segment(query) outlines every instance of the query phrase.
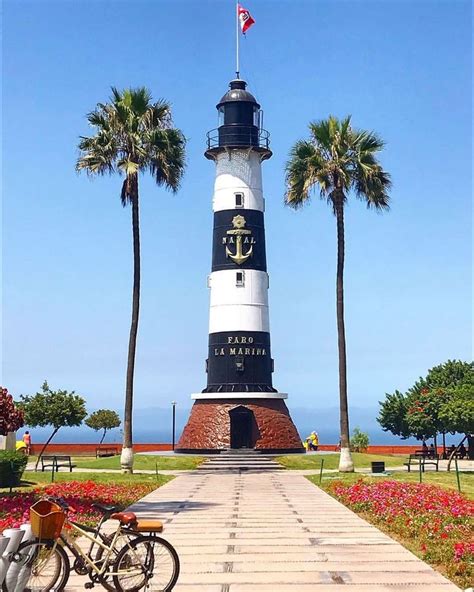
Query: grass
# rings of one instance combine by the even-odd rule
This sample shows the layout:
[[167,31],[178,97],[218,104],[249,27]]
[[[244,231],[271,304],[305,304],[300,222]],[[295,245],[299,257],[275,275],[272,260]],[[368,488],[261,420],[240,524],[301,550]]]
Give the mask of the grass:
[[[361,479],[371,482],[378,482],[382,480],[393,480],[416,483],[419,482],[419,474],[405,471],[394,471],[390,475],[378,477],[373,477],[359,473],[351,473],[347,474],[339,473],[329,475],[324,473],[321,486],[325,490],[329,484],[334,481],[341,481],[346,484],[351,484]],[[446,472],[427,471],[422,476],[422,482],[427,484],[436,485],[448,489],[457,491],[457,486],[456,475],[454,471]],[[460,472],[461,492],[469,498],[474,500],[474,473],[470,472]],[[312,482],[319,486],[319,475],[311,475],[306,477]]]
[[[321,460],[324,459],[324,469],[337,469],[339,464],[339,454],[296,454],[276,458],[277,461],[287,469],[298,470],[308,469],[319,470],[321,465]],[[356,468],[370,468],[372,461],[385,461],[386,467],[401,466],[405,460],[406,457],[386,455],[379,455],[360,453],[352,453],[353,462]]]
[[[82,473],[61,471],[54,474],[54,482],[79,481],[87,481],[92,480],[97,483],[101,483],[108,484],[113,483],[134,485],[140,483],[152,483],[159,487],[174,478],[172,476],[135,474],[131,475],[103,473]],[[21,486],[13,488],[13,493],[18,492],[26,492],[40,486],[51,484],[51,472],[38,472],[28,471],[23,474]],[[0,496],[9,493],[9,488],[0,488]]]
[[[190,470],[194,469],[204,461],[204,457],[194,456],[174,456],[144,455],[134,455],[134,469],[139,470],[155,470],[156,466],[160,470]],[[76,457],[73,461],[78,468],[99,469],[120,469],[120,456],[102,458],[92,458]]]

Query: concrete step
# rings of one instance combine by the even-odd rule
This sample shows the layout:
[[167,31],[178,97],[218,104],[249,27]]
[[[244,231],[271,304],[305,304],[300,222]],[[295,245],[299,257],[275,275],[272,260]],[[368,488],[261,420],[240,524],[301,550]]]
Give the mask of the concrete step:
[[284,468],[271,458],[265,456],[259,453],[253,454],[248,454],[248,450],[239,454],[233,453],[230,454],[222,453],[216,456],[209,457],[203,464],[199,466],[198,470],[207,472],[218,471],[246,471],[257,472],[281,470]]
[[274,460],[266,457],[250,457],[244,456],[240,457],[234,456],[221,456],[217,457],[212,457],[207,460],[207,462],[251,462],[255,463],[264,462],[275,462]]

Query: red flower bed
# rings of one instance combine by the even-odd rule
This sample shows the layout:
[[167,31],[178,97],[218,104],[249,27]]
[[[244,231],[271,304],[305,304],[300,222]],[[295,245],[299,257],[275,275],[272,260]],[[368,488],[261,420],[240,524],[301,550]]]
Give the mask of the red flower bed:
[[154,490],[157,485],[141,483],[132,486],[121,484],[99,484],[92,481],[72,481],[53,484],[45,487],[39,487],[28,493],[18,493],[12,496],[4,496],[0,503],[0,533],[5,529],[18,526],[29,521],[29,510],[32,504],[46,495],[62,497],[77,513],[76,520],[86,524],[95,525],[101,515],[92,507],[92,503],[113,504],[125,508]]
[[472,584],[474,573],[474,503],[462,495],[433,485],[406,483],[388,480],[372,483],[361,480],[352,485],[346,485],[341,482],[332,482],[328,490],[338,499],[353,510],[363,514],[366,519],[383,529],[410,541],[410,545],[420,552],[422,558],[435,565],[443,566],[448,576],[465,587]]

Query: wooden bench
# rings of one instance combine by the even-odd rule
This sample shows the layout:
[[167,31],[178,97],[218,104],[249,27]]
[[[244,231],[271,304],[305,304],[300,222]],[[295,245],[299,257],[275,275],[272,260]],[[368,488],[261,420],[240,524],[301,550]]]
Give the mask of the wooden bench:
[[52,468],[52,470],[58,472],[60,467],[64,466],[69,468],[70,472],[72,472],[72,470],[75,465],[73,465],[71,460],[71,456],[67,455],[43,455],[41,458],[42,473],[47,468]]
[[416,452],[414,454],[410,454],[408,461],[403,465],[407,466],[409,473],[411,470],[411,466],[415,466],[419,468],[421,465],[421,469],[424,473],[425,469],[425,465],[430,464],[435,466],[437,472],[439,469],[439,455],[427,454]]
[[114,456],[119,454],[119,451],[117,447],[112,447],[100,446],[96,448],[96,458]]

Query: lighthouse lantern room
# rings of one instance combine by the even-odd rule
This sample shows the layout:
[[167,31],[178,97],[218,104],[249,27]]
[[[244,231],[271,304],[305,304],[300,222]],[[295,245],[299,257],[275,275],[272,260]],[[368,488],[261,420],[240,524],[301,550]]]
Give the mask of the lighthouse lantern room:
[[244,80],[237,79],[230,81],[230,88],[217,105],[219,128],[208,133],[205,156],[216,164],[216,172],[213,200],[214,219],[211,273],[208,278],[210,293],[210,312],[208,357],[206,361],[207,385],[201,393],[191,395],[194,401],[189,419],[176,448],[180,452],[214,452],[231,448],[250,448],[263,451],[298,452],[302,450],[301,441],[284,402],[288,394],[278,392],[273,386],[272,379],[274,364],[271,354],[268,298],[269,280],[266,261],[264,220],[265,202],[262,187],[261,163],[272,156],[269,144],[269,134],[262,127],[262,111],[254,96],[248,91]]

